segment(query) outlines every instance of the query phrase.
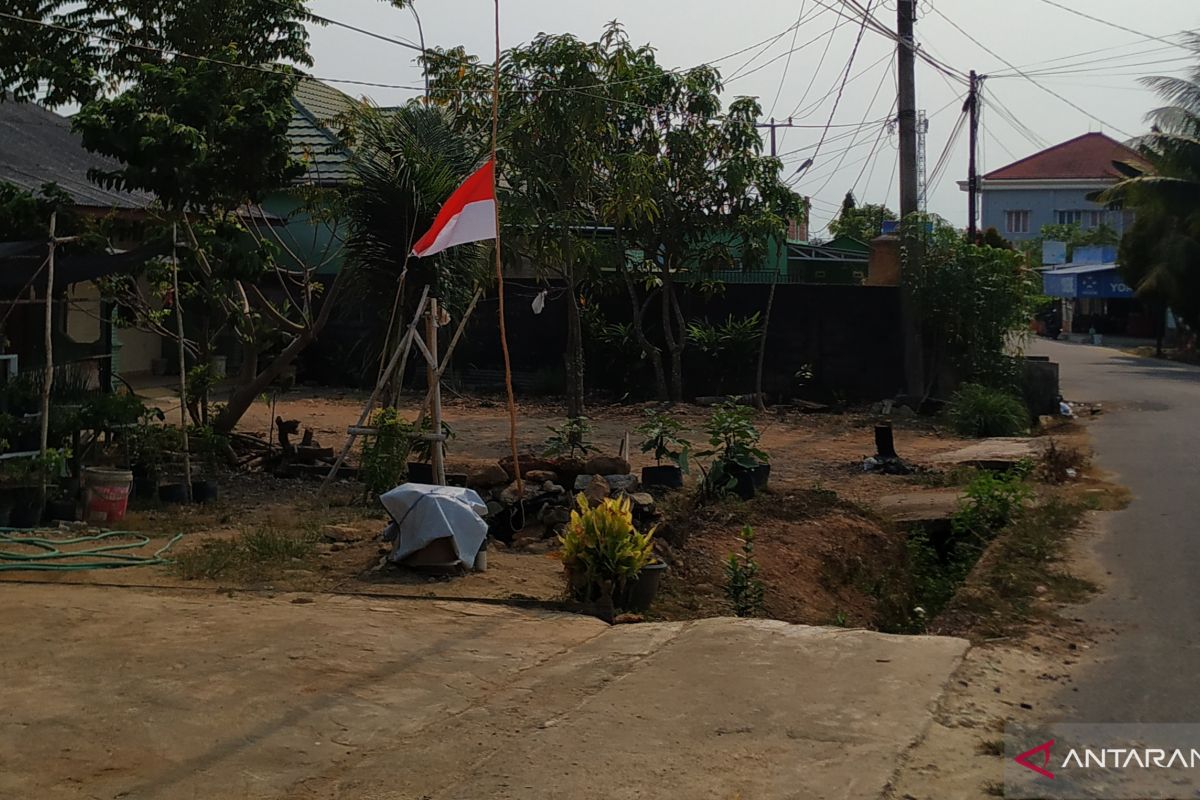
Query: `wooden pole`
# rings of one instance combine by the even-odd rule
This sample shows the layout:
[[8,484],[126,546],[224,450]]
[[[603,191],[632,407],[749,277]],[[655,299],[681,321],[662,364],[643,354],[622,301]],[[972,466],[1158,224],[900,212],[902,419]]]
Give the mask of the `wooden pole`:
[[438,437],[431,441],[431,462],[435,483],[440,486],[446,485],[444,457],[444,441],[439,437],[442,433],[442,416],[440,382],[441,376],[437,358],[438,352],[438,341],[439,313],[438,298],[430,298],[426,323],[427,355],[427,379],[430,396],[429,405],[433,433]]
[[[505,381],[510,427],[510,445],[518,496],[523,496],[523,486],[517,444],[517,418],[515,397],[513,387],[511,362],[507,339],[505,315],[505,292],[501,253],[500,214],[498,196],[495,205],[496,238],[495,247],[495,260],[498,294],[498,306],[500,338],[505,369]],[[499,179],[497,156],[498,148],[501,53],[500,38],[500,0],[495,0],[495,57],[493,94],[491,155],[497,184]]]
[[[44,328],[44,344],[46,356],[41,402],[39,453],[44,465],[48,447],[48,430],[50,403],[54,374],[53,343],[53,300],[55,271],[56,229],[57,216],[56,212],[50,216],[46,292],[44,307],[45,311]],[[42,489],[43,495],[47,484],[43,476]]]
[[[416,327],[426,306],[429,288],[425,287],[420,298],[413,321],[409,326],[406,334],[377,383],[361,414],[356,428],[361,428],[368,420],[385,386],[398,365],[402,376],[414,336]],[[358,434],[350,432],[342,450],[318,491],[319,495],[335,477],[348,456]]]
[[[770,287],[761,333],[757,363],[755,391],[755,405],[759,411],[766,411],[763,388],[765,358],[769,328],[775,297],[778,275],[776,275]],[[786,242],[784,246],[786,253]]]
[[172,261],[173,294],[176,320],[176,329],[178,341],[180,408],[180,418],[183,447],[184,485],[186,497],[189,504],[192,500],[192,477],[188,428],[186,385],[186,354],[182,302],[179,287],[179,275],[177,251],[177,224],[173,224]]

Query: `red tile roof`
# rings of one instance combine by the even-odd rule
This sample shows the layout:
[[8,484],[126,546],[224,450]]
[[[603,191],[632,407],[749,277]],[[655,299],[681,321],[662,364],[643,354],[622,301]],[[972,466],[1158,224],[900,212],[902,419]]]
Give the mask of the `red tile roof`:
[[1113,179],[1120,177],[1112,165],[1112,161],[1132,161],[1143,163],[1134,150],[1102,133],[1088,133],[1054,146],[984,175],[984,180]]

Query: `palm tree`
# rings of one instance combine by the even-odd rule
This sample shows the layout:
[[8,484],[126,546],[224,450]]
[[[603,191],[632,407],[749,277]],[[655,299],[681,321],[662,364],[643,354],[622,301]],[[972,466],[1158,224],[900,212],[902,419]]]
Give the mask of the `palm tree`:
[[365,103],[355,108],[344,121],[343,138],[349,149],[354,178],[345,200],[349,229],[346,245],[354,278],[352,286],[364,299],[387,298],[392,310],[384,343],[400,338],[393,335],[426,285],[451,313],[463,310],[476,284],[484,280],[486,245],[458,246],[426,260],[409,258],[415,242],[431,227],[440,207],[485,158],[479,145],[455,130],[452,119],[440,108],[414,103],[398,108],[381,108]]
[[[1120,258],[1125,279],[1136,289],[1138,296],[1158,306],[1165,313],[1167,305],[1193,329],[1200,329],[1200,61],[1186,77],[1157,76],[1144,79],[1143,83],[1157,92],[1167,103],[1148,114],[1153,131],[1140,139],[1136,148],[1144,164],[1118,163],[1113,165],[1126,177],[1098,197],[1099,201],[1137,210],[1137,220],[1121,242]],[[1186,43],[1200,54],[1200,33],[1187,34]]]

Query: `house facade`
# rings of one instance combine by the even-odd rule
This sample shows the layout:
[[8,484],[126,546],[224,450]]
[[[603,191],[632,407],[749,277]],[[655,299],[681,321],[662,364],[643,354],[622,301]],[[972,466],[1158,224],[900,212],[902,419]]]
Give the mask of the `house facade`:
[[[1106,225],[1120,236],[1133,222],[1133,212],[1120,209],[1112,209],[1088,199],[1091,195],[1115,184],[1120,178],[1112,162],[1141,162],[1136,152],[1129,147],[1102,133],[1087,133],[987,173],[982,177],[980,188],[981,210],[980,230],[993,228],[1009,241],[1019,242],[1038,237],[1044,225],[1074,224],[1087,231]],[[966,190],[966,182],[960,182],[960,188]]]

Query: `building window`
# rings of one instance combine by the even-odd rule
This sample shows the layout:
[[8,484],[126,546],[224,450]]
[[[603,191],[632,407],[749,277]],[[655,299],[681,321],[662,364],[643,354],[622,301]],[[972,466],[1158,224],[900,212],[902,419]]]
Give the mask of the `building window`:
[[1029,232],[1030,224],[1030,211],[1026,210],[1009,210],[1005,212],[1006,230],[1007,233],[1016,233],[1021,234]]
[[1103,210],[1061,210],[1056,212],[1056,222],[1061,225],[1076,225],[1086,230],[1095,229],[1107,223],[1107,213]]

